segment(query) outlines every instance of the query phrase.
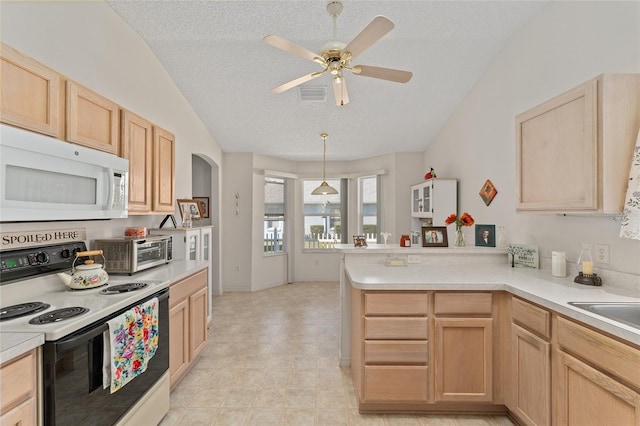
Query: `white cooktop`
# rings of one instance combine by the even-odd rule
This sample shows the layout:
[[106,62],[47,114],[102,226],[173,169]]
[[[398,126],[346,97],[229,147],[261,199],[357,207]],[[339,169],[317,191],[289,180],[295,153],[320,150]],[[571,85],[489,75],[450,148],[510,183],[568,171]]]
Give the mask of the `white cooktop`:
[[[5,307],[28,302],[42,302],[52,305],[45,310],[18,318],[7,320],[0,322],[0,332],[29,332],[44,333],[47,341],[57,340],[107,316],[131,305],[169,286],[169,281],[153,280],[143,280],[126,276],[111,276],[107,286],[85,290],[70,290],[54,275],[46,276],[17,282],[0,286],[0,306]],[[88,307],[89,311],[78,316],[49,324],[28,324],[31,318],[59,309],[70,307]],[[104,295],[99,291],[112,286],[131,282],[144,282],[148,284],[145,288],[135,291],[125,293]]]

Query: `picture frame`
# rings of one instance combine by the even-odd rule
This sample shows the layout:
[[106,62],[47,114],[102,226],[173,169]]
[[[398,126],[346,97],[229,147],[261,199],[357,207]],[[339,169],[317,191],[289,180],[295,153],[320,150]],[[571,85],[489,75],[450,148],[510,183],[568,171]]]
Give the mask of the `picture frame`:
[[193,198],[199,205],[202,219],[211,217],[210,216],[209,201],[209,197],[193,197]]
[[354,247],[368,247],[366,240],[366,237],[361,235],[355,236],[354,234],[353,238],[354,242]]
[[191,211],[191,220],[202,220],[202,213],[200,209],[200,205],[197,200],[191,199],[177,199],[177,201],[182,219],[184,219],[185,211]]
[[480,196],[484,202],[486,206],[489,206],[497,194],[497,190],[491,181],[491,180],[487,179],[483,185],[479,193]]
[[422,243],[422,247],[448,247],[447,227],[443,226],[427,226],[421,228]]
[[475,246],[484,247],[496,247],[496,226],[487,224],[475,224]]

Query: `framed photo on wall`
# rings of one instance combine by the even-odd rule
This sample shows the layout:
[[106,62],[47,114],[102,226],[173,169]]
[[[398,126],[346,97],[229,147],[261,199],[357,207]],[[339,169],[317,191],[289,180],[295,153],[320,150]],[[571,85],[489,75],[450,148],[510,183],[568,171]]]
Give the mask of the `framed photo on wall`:
[[475,246],[496,247],[496,230],[495,225],[491,225],[475,224]]
[[202,219],[202,213],[200,210],[200,204],[196,200],[192,199],[177,199],[180,211],[181,217],[183,220],[187,211],[191,214],[191,220],[198,220]]
[[210,217],[209,208],[209,197],[193,197],[193,198],[199,205],[202,219],[203,218],[208,218]]
[[426,227],[422,227],[422,247],[448,247],[447,228],[443,226],[443,227],[435,226],[430,226]]

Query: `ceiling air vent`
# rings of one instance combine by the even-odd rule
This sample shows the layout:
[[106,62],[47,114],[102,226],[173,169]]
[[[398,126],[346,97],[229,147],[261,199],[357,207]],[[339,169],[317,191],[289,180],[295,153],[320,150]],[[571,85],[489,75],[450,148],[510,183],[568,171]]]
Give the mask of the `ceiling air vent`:
[[325,102],[327,98],[327,86],[299,86],[298,89],[299,96],[299,100],[305,102]]

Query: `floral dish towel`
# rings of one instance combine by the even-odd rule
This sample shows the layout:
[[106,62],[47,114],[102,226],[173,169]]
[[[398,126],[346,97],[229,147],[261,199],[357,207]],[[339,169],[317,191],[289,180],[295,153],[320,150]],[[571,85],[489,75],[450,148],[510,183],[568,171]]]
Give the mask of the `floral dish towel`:
[[621,222],[620,237],[625,238],[640,240],[640,131],[637,137],[635,148],[633,152],[628,184],[623,210],[623,214]]
[[146,371],[149,361],[155,354],[158,346],[158,321],[159,303],[157,297],[150,300],[131,309],[108,322],[109,328],[104,337],[103,378],[103,388],[110,387],[110,392],[114,393],[136,377]]

